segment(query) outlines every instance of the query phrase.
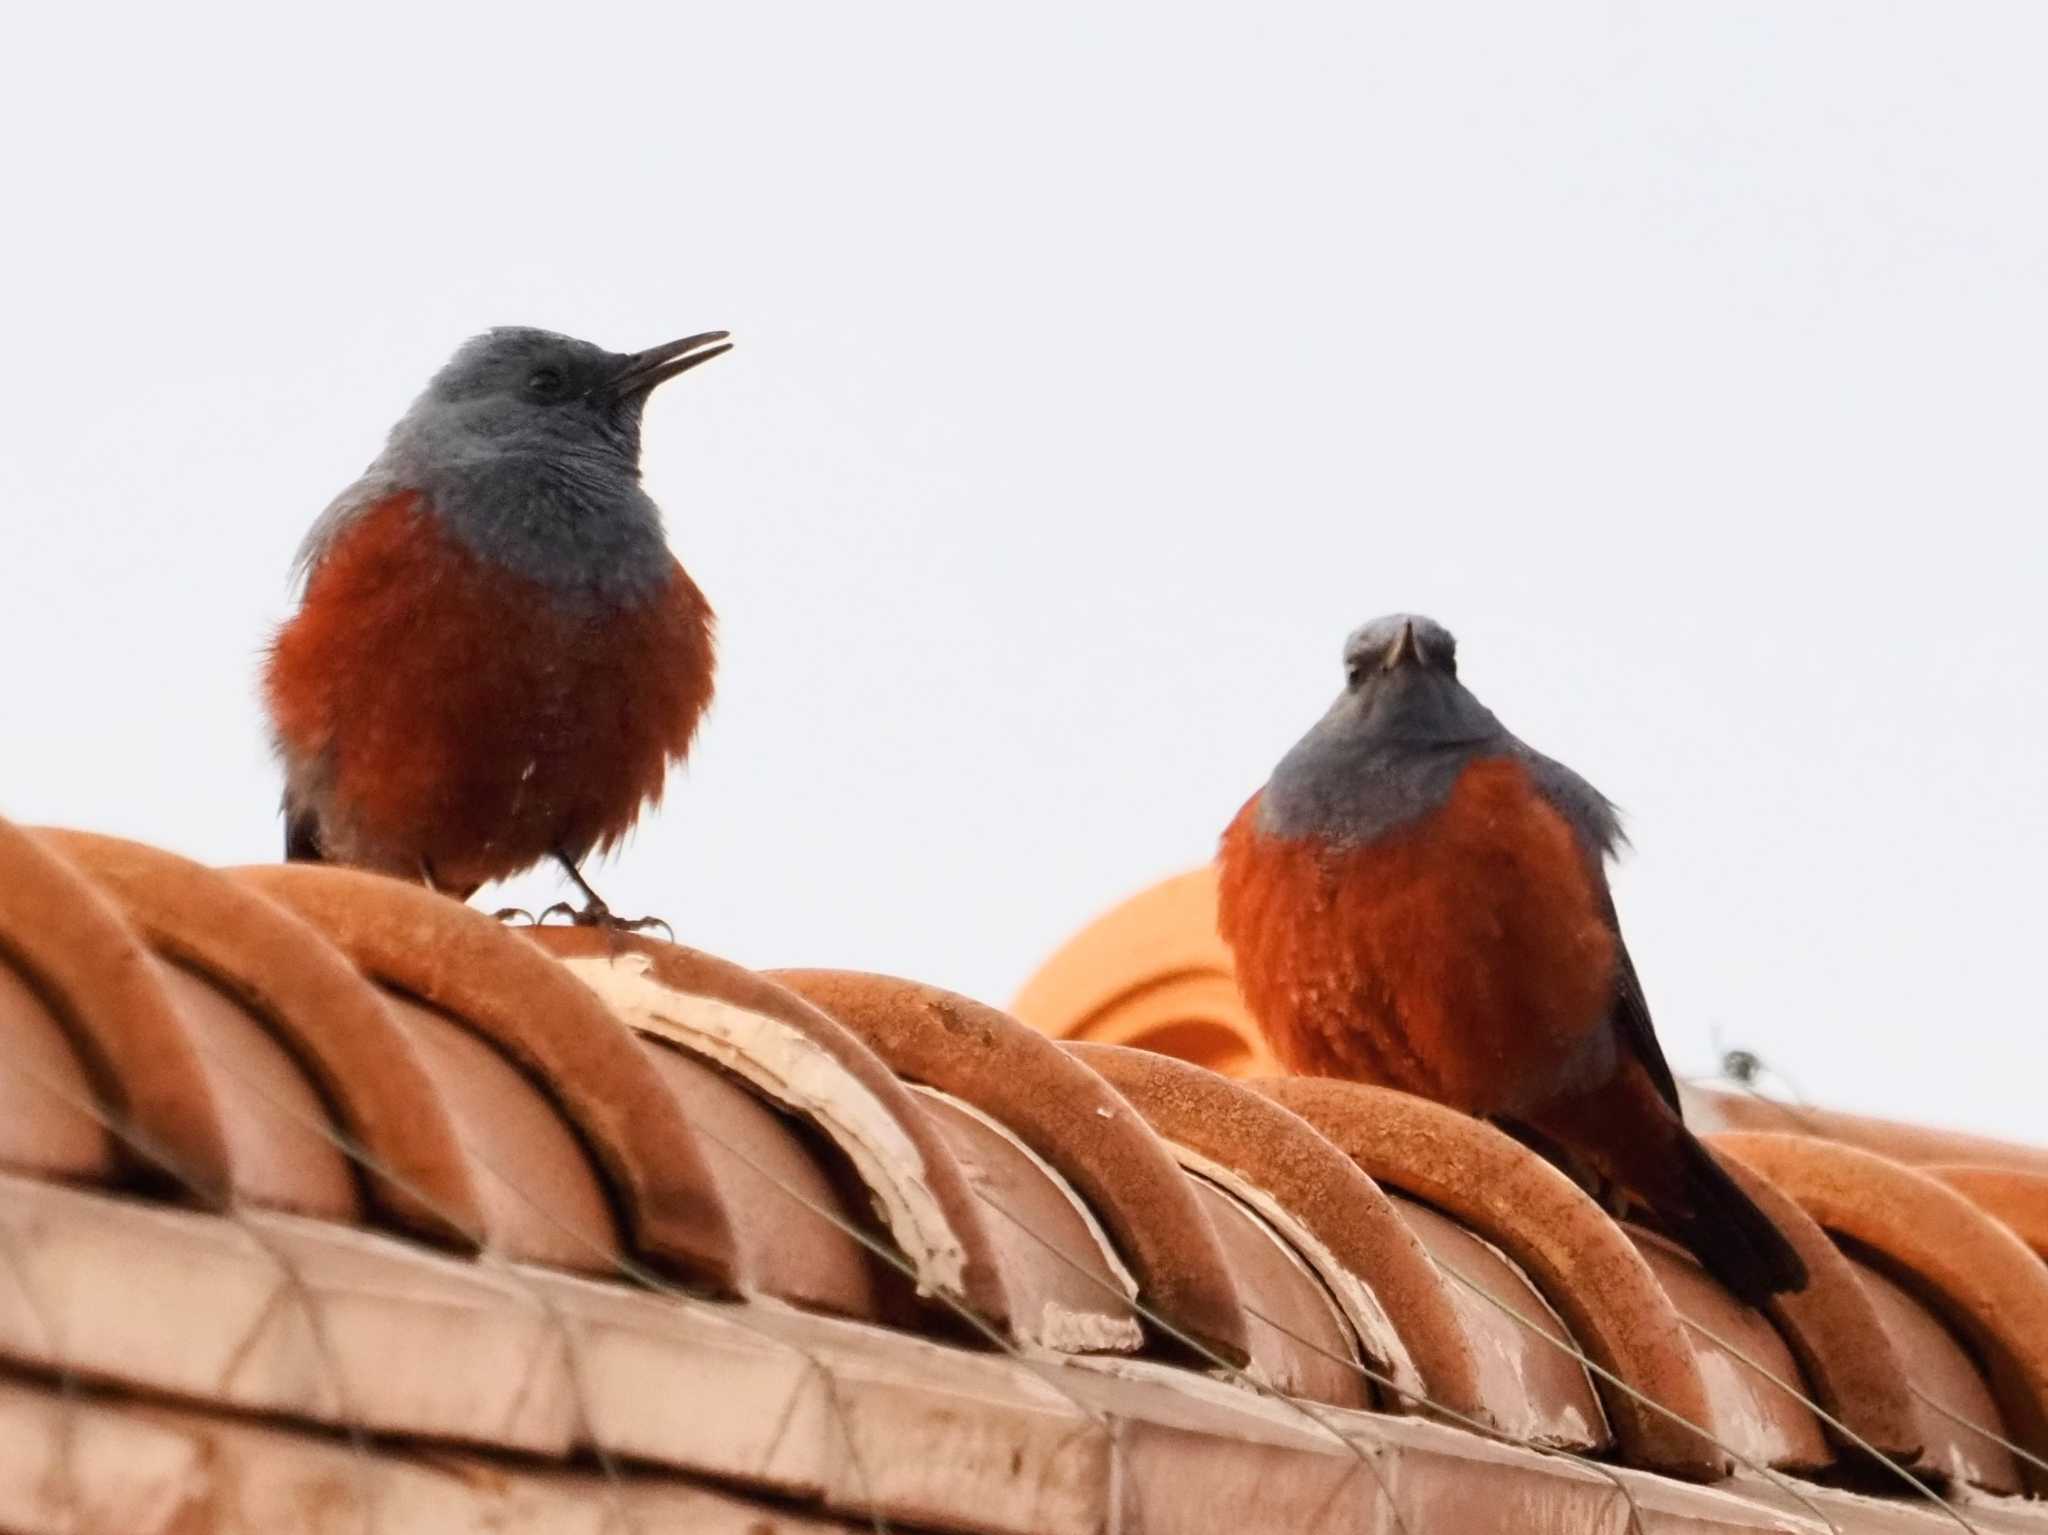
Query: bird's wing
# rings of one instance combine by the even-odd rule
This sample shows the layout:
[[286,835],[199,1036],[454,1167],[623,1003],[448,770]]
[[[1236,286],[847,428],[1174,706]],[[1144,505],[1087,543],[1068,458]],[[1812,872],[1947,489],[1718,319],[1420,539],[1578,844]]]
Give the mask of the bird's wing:
[[1604,918],[1616,943],[1616,993],[1612,1016],[1620,1042],[1641,1062],[1658,1091],[1675,1112],[1680,1107],[1677,1086],[1656,1034],[1643,989],[1623,937],[1604,866],[1605,859],[1626,841],[1613,803],[1573,770],[1515,740],[1513,753],[1523,762],[1542,795],[1566,818],[1590,864]]
[[1680,1112],[1677,1084],[1658,1041],[1642,987],[1621,932],[1611,894],[1603,876],[1598,883],[1606,920],[1614,936],[1616,960],[1616,993],[1612,1017],[1621,1041],[1643,1065],[1659,1093],[1675,1112]]

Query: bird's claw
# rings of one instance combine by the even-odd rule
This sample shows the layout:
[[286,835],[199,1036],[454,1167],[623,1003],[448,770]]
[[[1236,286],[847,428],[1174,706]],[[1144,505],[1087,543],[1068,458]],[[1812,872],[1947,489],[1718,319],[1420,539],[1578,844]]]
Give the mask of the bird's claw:
[[506,907],[491,913],[493,920],[503,923],[511,922],[514,918],[522,919],[524,925],[535,926],[539,925],[539,920],[523,908],[513,907]]
[[551,906],[540,914],[538,921],[543,923],[560,914],[573,926],[598,928],[616,932],[636,933],[658,928],[664,932],[671,943],[675,941],[674,929],[664,918],[650,917],[627,919],[616,916],[601,902],[594,901],[587,906],[579,908],[564,900]]

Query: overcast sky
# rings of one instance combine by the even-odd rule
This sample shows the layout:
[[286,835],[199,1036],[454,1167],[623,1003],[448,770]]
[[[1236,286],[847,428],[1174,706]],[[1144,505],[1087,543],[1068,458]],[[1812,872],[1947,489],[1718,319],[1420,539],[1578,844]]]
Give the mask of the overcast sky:
[[[647,474],[680,555],[721,613],[720,700],[667,808],[593,878],[616,909],[664,913],[684,940],[752,964],[831,964],[910,973],[1002,1002],[1067,934],[1120,897],[1210,856],[1217,831],[1339,687],[1342,636],[1383,610],[1427,610],[1459,633],[1465,678],[1508,724],[1621,802],[1637,846],[1616,879],[1626,929],[1678,1069],[1711,1070],[1719,1042],[1754,1047],[1819,1101],[2041,1138],[2048,693],[2048,432],[2048,15],[2035,5],[1370,6],[958,5],[415,7],[35,7],[16,18],[1,75],[9,350],[0,383],[6,681],[0,814],[132,834],[219,863],[277,856],[277,781],[254,691],[260,649],[292,603],[286,567],[305,528],[458,340],[493,323],[540,324],[623,349],[728,326],[739,350],[662,392],[649,414]],[[505,897],[550,902],[560,883],[535,875]]]

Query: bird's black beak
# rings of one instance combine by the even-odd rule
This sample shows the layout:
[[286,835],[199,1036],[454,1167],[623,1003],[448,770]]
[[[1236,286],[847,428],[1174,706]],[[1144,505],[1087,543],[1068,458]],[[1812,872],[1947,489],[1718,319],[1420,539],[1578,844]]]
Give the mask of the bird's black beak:
[[606,386],[614,402],[623,403],[643,397],[658,385],[731,349],[727,332],[720,330],[690,336],[631,355]]
[[1402,631],[1389,648],[1380,664],[1383,671],[1392,671],[1405,662],[1426,664],[1427,658],[1415,633],[1413,622],[1403,624]]

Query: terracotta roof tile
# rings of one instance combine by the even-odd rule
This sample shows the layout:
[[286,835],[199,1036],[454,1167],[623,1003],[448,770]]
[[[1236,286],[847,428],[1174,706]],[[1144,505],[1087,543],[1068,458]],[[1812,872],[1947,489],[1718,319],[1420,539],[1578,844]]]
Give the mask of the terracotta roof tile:
[[[525,936],[555,955],[650,1044],[688,1052],[740,1077],[782,1110],[802,1120],[832,1144],[870,1190],[884,1226],[914,1270],[919,1290],[952,1297],[999,1328],[1011,1325],[1011,1309],[996,1238],[947,1140],[883,1061],[857,1035],[795,992],[712,955],[635,935],[609,935],[582,928],[523,929]],[[782,1212],[771,1209],[759,1217],[772,1223]]]
[[367,974],[458,1019],[544,1084],[598,1161],[641,1255],[715,1287],[731,1288],[738,1282],[736,1253],[727,1214],[701,1147],[666,1085],[623,1025],[582,985],[486,915],[414,885],[351,870],[298,864],[243,868],[235,874],[312,922]]
[[[71,831],[46,830],[38,834],[111,896],[162,957],[206,979],[272,1031],[320,1094],[318,1106],[297,1100],[298,1117],[324,1118],[330,1110],[339,1130],[366,1152],[366,1180],[373,1202],[394,1225],[434,1240],[474,1246],[483,1232],[474,1180],[440,1100],[430,1088],[419,1056],[375,989],[310,926],[284,908],[215,870],[141,843]],[[215,1071],[217,1090],[232,1091],[235,1071]],[[273,1059],[271,1090],[293,1092],[276,1074]],[[244,1055],[236,1055],[236,1072],[255,1069]]]
[[[1908,1388],[1903,1367],[1851,1262],[1797,1203],[1723,1144],[1715,1149],[1724,1166],[1785,1233],[1804,1262],[1809,1279],[1804,1291],[1772,1297],[1768,1314],[1798,1362],[1797,1376],[1827,1411],[1869,1447],[1911,1465],[1919,1458],[1925,1436]],[[1837,1445],[1853,1459],[1863,1452],[1851,1440]]]
[[465,1021],[399,990],[386,990],[385,1003],[410,1040],[430,1083],[430,1096],[449,1119],[470,1166],[485,1244],[494,1255],[597,1274],[611,1274],[625,1258],[624,1240],[600,1170],[558,1103],[507,1055]]
[[1344,1407],[1366,1408],[1377,1398],[1370,1378],[1359,1368],[1361,1349],[1351,1325],[1332,1293],[1293,1245],[1250,1203],[1206,1177],[1189,1176],[1221,1245],[1234,1282],[1247,1298],[1248,1375],[1287,1395]]
[[118,1151],[109,1129],[86,1107],[95,1101],[93,1085],[62,1024],[13,964],[0,959],[0,1051],[10,1068],[0,1072],[0,1167],[66,1178],[104,1182],[115,1175]]
[[1622,1233],[1577,1186],[1541,1158],[1493,1127],[1422,1099],[1360,1084],[1278,1077],[1251,1084],[1310,1120],[1378,1181],[1430,1203],[1503,1250],[1530,1278],[1588,1354],[1648,1402],[1601,1381],[1603,1403],[1617,1436],[1633,1460],[1679,1476],[1712,1479],[1728,1473],[1728,1456],[1679,1423],[1710,1424],[1713,1406],[1678,1315],[1644,1261]]
[[1828,1468],[1834,1460],[1818,1420],[1801,1395],[1807,1389],[1789,1347],[1762,1314],[1742,1305],[1710,1278],[1687,1252],[1656,1235],[1630,1227],[1625,1229],[1686,1324],[1695,1354],[1712,1393],[1716,1433],[1742,1455],[1771,1466],[1811,1473]]
[[[1330,1286],[1373,1365],[1402,1392],[1419,1392],[1456,1412],[1488,1417],[1479,1389],[1477,1360],[1457,1318],[1445,1281],[1383,1193],[1354,1163],[1304,1120],[1272,1100],[1180,1060],[1127,1047],[1076,1042],[1067,1047],[1129,1100],[1184,1164],[1221,1182],[1267,1216]],[[1414,1411],[1414,1398],[1394,1394],[1386,1406]]]
[[1929,1308],[1873,1267],[1852,1261],[1852,1268],[1886,1334],[1890,1352],[1918,1394],[1910,1398],[1925,1448],[1921,1460],[1931,1474],[1964,1481],[2001,1493],[2016,1493],[2022,1486],[2017,1460],[2002,1443],[1964,1425],[1977,1422],[2003,1434],[2006,1427],[1986,1381],[1952,1333]]
[[[1709,1530],[1953,1530],[1822,1434],[1815,1409],[1764,1383],[1747,1360],[1805,1388],[1860,1435],[1968,1487],[1964,1514],[1979,1531],[2048,1531],[2048,1512],[1993,1494],[2021,1486],[2020,1460],[1952,1414],[2036,1443],[2042,1265],[1987,1209],[2025,1231],[2034,1208],[2025,1155],[1924,1175],[1798,1136],[1731,1139],[1737,1170],[1807,1255],[1811,1289],[1752,1313],[1657,1236],[1626,1231],[1521,1145],[1428,1103],[1331,1082],[1233,1083],[1197,1067],[1098,1044],[1063,1051],[1003,1013],[917,983],[828,971],[765,977],[682,947],[578,929],[512,929],[407,884],[319,868],[216,873],[144,846],[1,827],[0,918],[0,1184],[0,1356],[31,1370],[0,1381],[0,1528],[188,1531],[373,1525],[383,1535],[456,1528],[919,1529],[1023,1535],[1579,1529]],[[1046,1028],[1178,1048],[1233,1071],[1258,1063],[1211,933],[1188,934],[1209,890],[1200,877],[1131,904],[1027,1010]],[[97,1116],[136,1130],[152,1115],[197,1149],[208,1208],[180,1208],[115,1148]],[[1741,1452],[1806,1477],[1788,1490],[1747,1471],[1703,1489],[1652,1472],[1714,1478],[1724,1456],[1600,1381],[1553,1339],[1574,1344]],[[1171,1349],[1128,1355],[1151,1308],[1248,1365],[1225,1372]],[[1432,1397],[1451,1422],[1385,1412],[1408,1391]],[[1532,1450],[1456,1427],[1473,1419]],[[1847,1475],[1883,1499],[1825,1485]]]
[[85,1073],[128,1135],[119,1148],[125,1160],[161,1182],[156,1165],[169,1164],[182,1191],[214,1203],[226,1198],[234,1183],[232,1156],[219,1105],[188,1022],[166,991],[160,968],[110,900],[48,845],[22,829],[0,819],[0,950],[65,1029]]
[[1592,1376],[1578,1359],[1549,1340],[1567,1336],[1568,1330],[1523,1271],[1499,1249],[1450,1218],[1405,1196],[1393,1195],[1392,1205],[1435,1264],[1459,1279],[1445,1284],[1462,1337],[1476,1361],[1484,1417],[1516,1440],[1599,1453],[1614,1447],[1614,1438]]
[[2048,1171],[2028,1171],[2007,1167],[1935,1162],[1922,1167],[1923,1171],[1952,1187],[2013,1230],[2038,1255],[2048,1260]]
[[893,978],[838,971],[778,971],[770,976],[804,995],[864,1038],[898,1074],[961,1097],[1007,1125],[1077,1189],[1099,1216],[1139,1281],[1143,1295],[1168,1321],[1236,1364],[1249,1357],[1245,1321],[1226,1261],[1192,1189],[1141,1118],[1107,1083],[1004,1012],[939,989]]
[[1893,1267],[1895,1279],[1907,1277],[1983,1357],[2000,1410],[2017,1439],[2036,1455],[2048,1454],[2048,1269],[2015,1235],[1943,1182],[1871,1152],[1806,1136],[1755,1132],[1727,1132],[1714,1138],[1797,1200],[1825,1229],[1855,1241]]

